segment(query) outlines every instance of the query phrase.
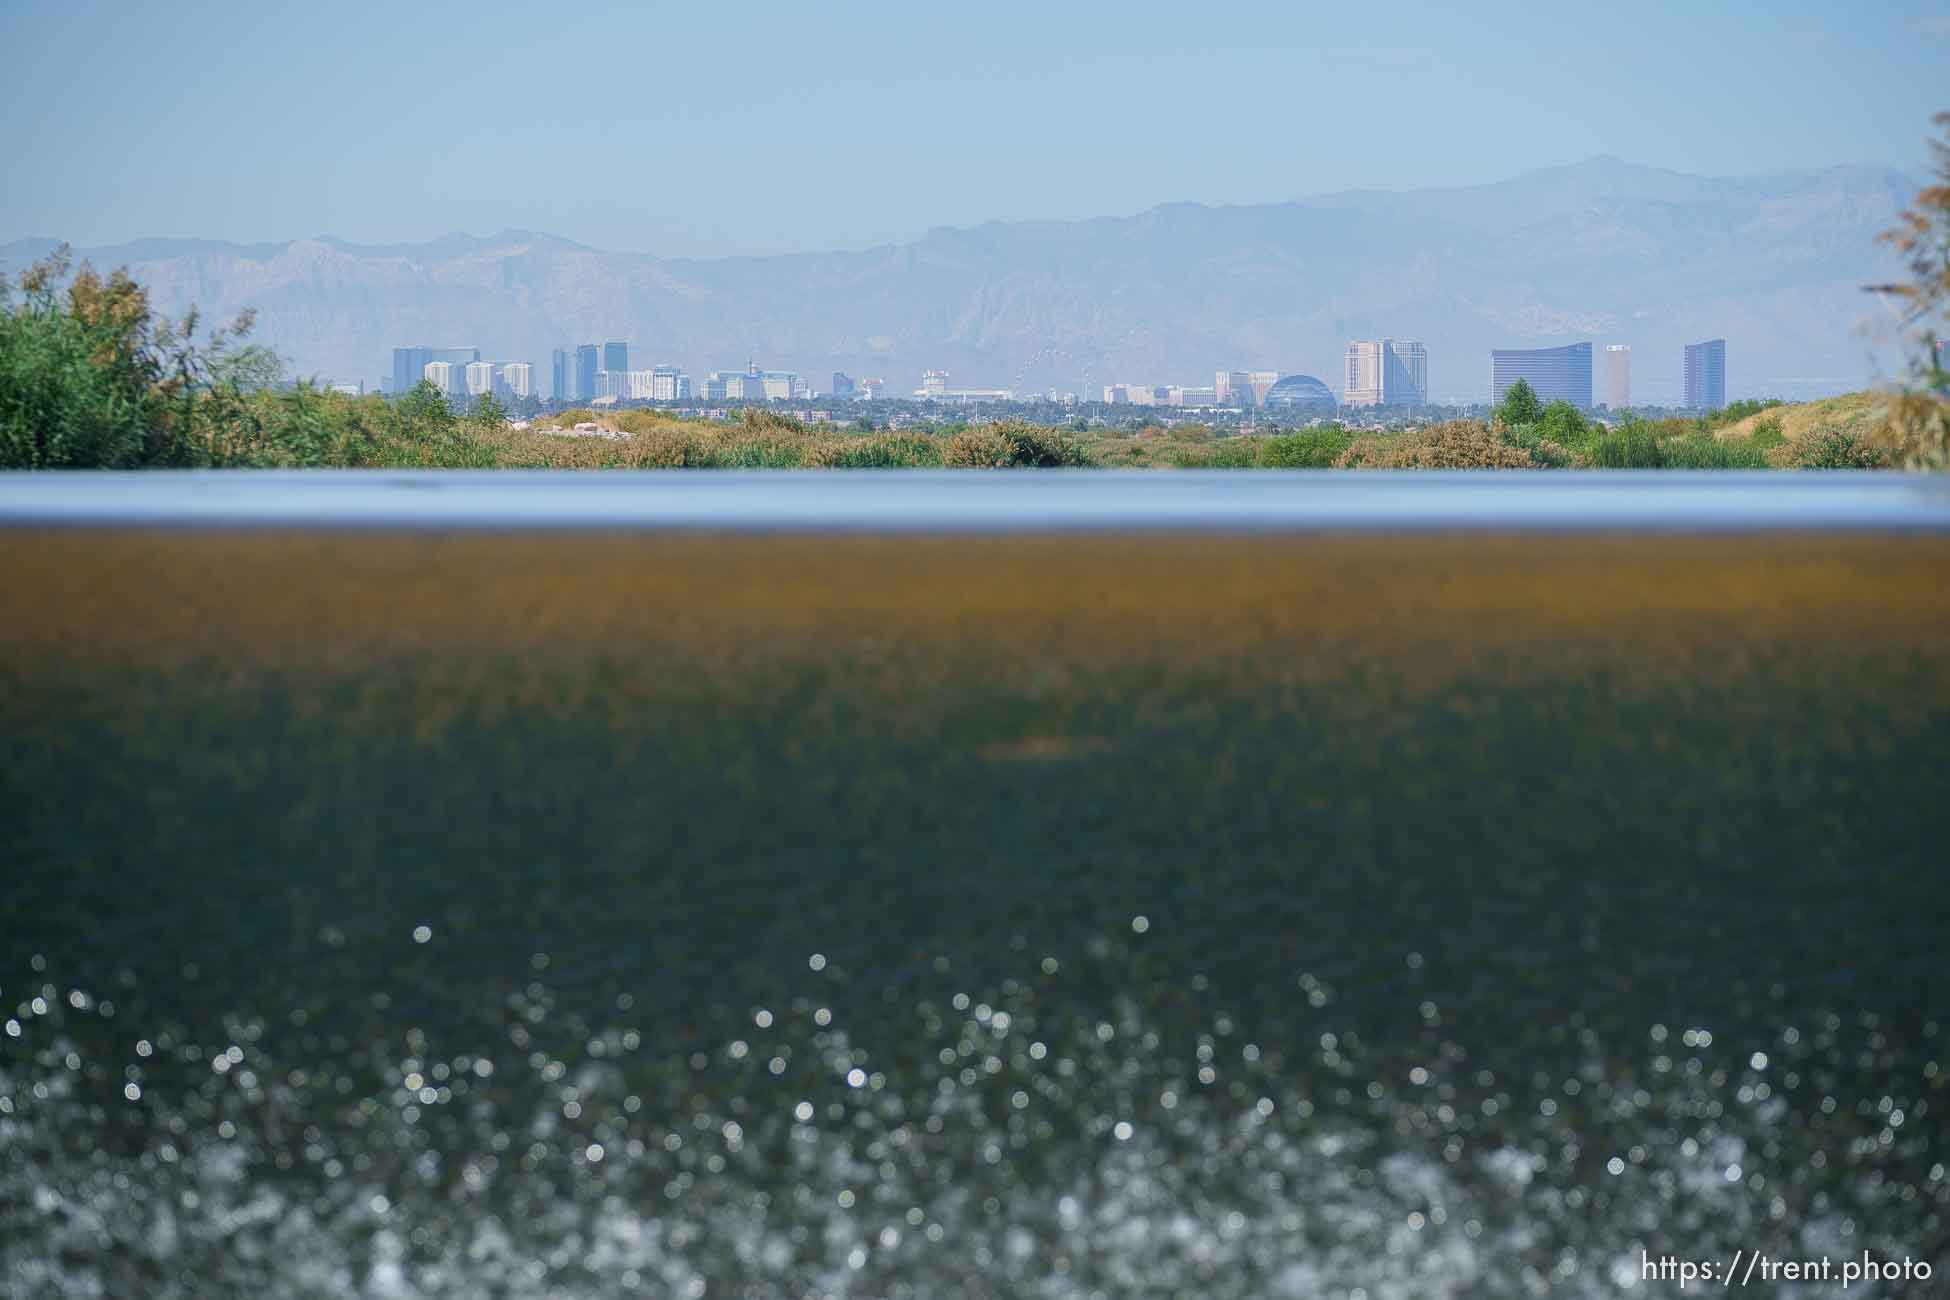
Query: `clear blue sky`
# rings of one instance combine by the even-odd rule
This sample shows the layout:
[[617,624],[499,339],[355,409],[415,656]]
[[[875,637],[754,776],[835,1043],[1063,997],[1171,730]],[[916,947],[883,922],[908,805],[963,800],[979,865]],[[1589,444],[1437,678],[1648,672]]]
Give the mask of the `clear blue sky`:
[[603,247],[682,255],[857,247],[982,220],[1127,214],[1166,201],[1257,203],[1352,187],[1408,188],[1481,182],[1601,153],[1696,173],[1732,174],[1851,162],[1891,164],[1920,173],[1929,114],[1950,107],[1950,4],[1943,0],[1598,4],[1434,3],[983,3],[583,3],[525,7],[439,0],[311,2],[12,0],[0,5],[1,240],[39,234],[91,245],[153,235],[260,241],[329,234],[364,242],[413,241],[456,230],[541,229]]

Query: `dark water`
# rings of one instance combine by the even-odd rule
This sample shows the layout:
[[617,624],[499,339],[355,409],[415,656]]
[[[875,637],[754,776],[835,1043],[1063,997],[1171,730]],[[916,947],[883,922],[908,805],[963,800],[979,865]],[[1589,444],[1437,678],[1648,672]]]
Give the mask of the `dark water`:
[[[0,1277],[9,1296],[1614,1296],[1677,1290],[1641,1277],[1641,1251],[1723,1261],[1741,1250],[1950,1263],[1945,1125],[1945,779],[1950,697],[1933,636],[1874,646],[1719,627],[1668,659],[1542,627],[1422,681],[1418,656],[1339,659],[1296,677],[1281,659],[1325,650],[1267,633],[1258,659],[1123,657],[1074,632],[1024,658],[971,632],[899,653],[783,642],[744,661],[666,642],[531,658],[435,647],[329,671],[235,651],[245,622],[178,663],[156,650],[6,656],[0,1040]],[[14,590],[15,607],[53,620],[77,601]],[[68,584],[108,581],[75,554]]]

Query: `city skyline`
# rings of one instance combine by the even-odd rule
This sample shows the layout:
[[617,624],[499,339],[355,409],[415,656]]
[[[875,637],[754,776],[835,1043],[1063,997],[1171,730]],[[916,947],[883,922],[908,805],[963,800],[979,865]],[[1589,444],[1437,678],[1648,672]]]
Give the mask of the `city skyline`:
[[[1431,402],[1428,396],[1428,349],[1417,340],[1386,338],[1348,340],[1340,390],[1305,371],[1220,369],[1211,386],[1129,381],[1060,395],[1068,403],[1180,408],[1259,409],[1317,407],[1326,402],[1338,410],[1494,405],[1521,379],[1544,401],[1567,400],[1582,410],[1631,410],[1631,344],[1604,343],[1604,401],[1597,400],[1593,342],[1538,349],[1492,348],[1490,386],[1485,401]],[[700,384],[681,366],[668,361],[635,369],[598,368],[586,390],[575,387],[576,361],[598,354],[604,362],[627,368],[630,345],[625,339],[553,349],[554,403],[731,401],[878,400],[886,396],[886,380],[834,373],[825,392],[796,370],[761,368],[752,354],[742,370],[711,370]],[[407,345],[394,349],[394,386],[412,363],[424,360],[420,376],[452,396],[476,396],[491,391],[498,397],[536,395],[529,362],[466,361],[481,354],[478,348],[440,349]],[[1686,389],[1678,409],[1716,410],[1726,406],[1725,338],[1685,346],[1682,364]],[[1060,394],[954,386],[945,369],[923,369],[912,399],[955,405],[1052,400]],[[342,391],[364,391],[363,382],[328,381]],[[403,391],[382,382],[379,392]]]
[[[952,370],[956,387],[1087,392],[1123,382],[1204,386],[1216,367],[1316,374],[1340,389],[1347,342],[1411,334],[1432,353],[1431,403],[1477,402],[1487,396],[1478,354],[1492,347],[1544,347],[1582,338],[1633,345],[1632,399],[1668,408],[1683,402],[1682,343],[1737,333],[1741,357],[1727,396],[1819,397],[1902,376],[1902,356],[1876,318],[1883,304],[1854,287],[1894,273],[1875,237],[1915,191],[1905,177],[1858,169],[1747,182],[1671,175],[1627,164],[1596,161],[1468,191],[1349,196],[1334,205],[1230,209],[1184,206],[1129,219],[945,231],[877,254],[676,263],[590,249],[543,234],[517,232],[413,246],[153,244],[75,252],[102,269],[126,265],[171,317],[195,307],[209,320],[257,310],[256,340],[285,357],[291,373],[375,388],[387,371],[372,364],[402,340],[478,342],[485,355],[535,361],[539,392],[593,392],[604,339],[652,347],[645,359],[677,363],[698,378],[756,350],[821,381],[832,371],[890,379],[889,393],[912,391],[923,369]],[[557,386],[549,361],[564,341],[594,345],[575,386]],[[20,273],[52,245],[0,245],[0,273]],[[1655,278],[1615,273],[1626,248],[1667,268]],[[1683,242],[1672,237],[1675,204],[1696,228]],[[1758,273],[1781,279],[1764,297],[1749,289]]]

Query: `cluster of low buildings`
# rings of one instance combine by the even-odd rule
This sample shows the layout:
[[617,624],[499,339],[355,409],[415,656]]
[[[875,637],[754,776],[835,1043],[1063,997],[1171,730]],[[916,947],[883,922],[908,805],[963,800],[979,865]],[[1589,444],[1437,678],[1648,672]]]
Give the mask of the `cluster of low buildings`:
[[1340,391],[1312,375],[1266,370],[1218,370],[1211,385],[1112,384],[1102,388],[1102,402],[1112,405],[1337,411],[1340,407],[1412,407],[1428,405],[1428,354],[1421,341],[1386,339],[1351,340],[1346,349]]
[[[1346,346],[1337,388],[1312,375],[1268,370],[1219,369],[1211,385],[1119,383],[1102,386],[1101,400],[1105,405],[1255,410],[1331,416],[1346,408],[1413,408],[1429,405],[1428,350],[1419,340],[1383,338],[1351,340]],[[712,371],[698,383],[673,363],[632,369],[626,341],[554,349],[549,397],[566,405],[609,405],[627,402],[791,402],[818,396],[809,381],[794,371],[761,369],[751,357],[744,369]],[[529,362],[483,360],[477,348],[395,347],[390,392],[403,393],[425,381],[454,398],[473,399],[489,393],[504,400],[539,397]],[[1520,378],[1545,402],[1564,400],[1585,411],[1594,408],[1594,344],[1583,342],[1553,348],[1492,350],[1489,400],[1498,403]],[[1725,406],[1725,339],[1710,339],[1684,349],[1685,407],[1709,411]],[[1013,389],[952,387],[948,371],[928,369],[912,395],[917,400],[949,404],[1005,403],[1021,400]],[[1604,405],[1620,411],[1631,407],[1631,346],[1611,343],[1603,351]],[[888,395],[884,378],[854,378],[836,370],[827,396],[839,400],[878,400]]]

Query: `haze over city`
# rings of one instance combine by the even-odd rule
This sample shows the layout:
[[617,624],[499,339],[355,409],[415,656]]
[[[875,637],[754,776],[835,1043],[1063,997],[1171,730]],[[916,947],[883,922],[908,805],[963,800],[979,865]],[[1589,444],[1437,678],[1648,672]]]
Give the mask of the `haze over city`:
[[[1683,346],[1726,336],[1733,394],[1803,398],[1854,389],[1900,368],[1859,285],[1890,268],[1873,240],[1913,190],[1921,144],[1888,126],[1928,118],[1932,69],[1950,58],[1950,10],[1877,5],[1838,27],[1820,5],[1652,6],[1612,25],[1507,4],[1463,15],[1433,4],[1395,6],[1384,42],[1356,12],[1235,3],[1189,16],[1163,5],[918,16],[895,5],[849,5],[843,22],[777,3],[742,7],[737,25],[685,7],[598,6],[561,25],[440,3],[401,13],[373,5],[302,42],[287,38],[305,10],[206,4],[164,16],[134,5],[16,6],[0,18],[14,73],[0,91],[12,178],[0,201],[0,272],[69,242],[94,262],[130,266],[166,312],[256,310],[259,336],[297,374],[374,391],[389,383],[394,347],[467,348],[548,372],[555,349],[627,338],[641,359],[704,373],[762,367],[878,378],[904,396],[936,370],[958,391],[1072,393],[1200,387],[1230,369],[1337,377],[1350,339],[1399,336],[1428,344],[1427,399],[1462,404],[1491,400],[1490,350],[1586,343],[1634,348],[1638,400],[1679,405]],[[104,95],[60,94],[68,53],[111,18],[119,39],[88,47]],[[1686,96],[1643,94],[1646,84],[1685,84]]]

